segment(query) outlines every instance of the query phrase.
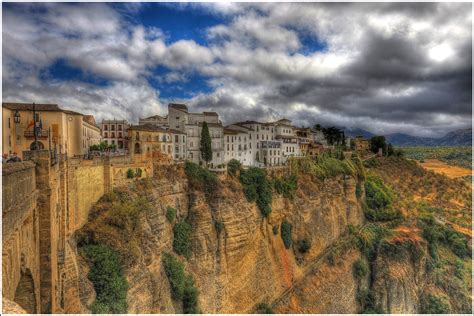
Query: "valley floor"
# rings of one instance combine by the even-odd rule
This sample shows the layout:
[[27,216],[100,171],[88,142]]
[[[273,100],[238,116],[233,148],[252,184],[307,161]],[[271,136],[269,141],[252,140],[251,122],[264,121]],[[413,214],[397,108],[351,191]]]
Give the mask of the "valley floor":
[[471,169],[464,168],[457,166],[450,165],[445,162],[439,160],[433,159],[429,159],[419,162],[421,166],[429,170],[431,170],[437,173],[446,175],[450,178],[458,178],[471,175],[472,173]]

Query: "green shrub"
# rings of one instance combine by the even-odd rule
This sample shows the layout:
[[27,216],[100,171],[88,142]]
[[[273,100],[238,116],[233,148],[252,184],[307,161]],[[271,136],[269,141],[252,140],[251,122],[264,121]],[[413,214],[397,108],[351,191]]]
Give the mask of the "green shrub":
[[304,240],[300,240],[296,243],[298,244],[298,248],[299,252],[304,253],[306,253],[311,247],[311,242],[306,239],[302,239]]
[[438,296],[433,294],[428,294],[423,297],[421,303],[421,312],[424,314],[447,314],[451,313],[451,307],[449,302],[447,298],[442,296]]
[[294,198],[294,195],[297,188],[297,179],[296,175],[288,175],[290,176],[285,176],[278,178],[274,178],[273,183],[274,187],[277,193],[284,196],[285,198],[292,199]]
[[463,279],[464,277],[465,272],[464,271],[464,263],[461,259],[457,258],[455,262],[455,274],[459,279]]
[[255,201],[262,214],[264,217],[268,216],[271,211],[272,190],[270,181],[266,178],[266,170],[254,167],[250,167],[247,171],[241,170],[240,180],[244,188],[244,192],[248,201],[251,202]]
[[96,298],[91,307],[92,313],[104,313],[123,314],[127,313],[127,296],[128,284],[126,279],[123,274],[118,253],[113,249],[104,245],[87,245],[82,248],[89,261],[91,262],[91,268],[88,275],[89,280],[92,282],[96,293]]
[[256,308],[257,315],[258,314],[273,314],[273,310],[272,309],[268,304],[264,303],[259,303]]
[[362,259],[358,259],[358,260],[354,262],[353,267],[353,274],[355,278],[360,280],[361,279],[367,275],[369,271],[369,269],[368,265],[366,261]]
[[273,235],[277,235],[278,233],[278,226],[276,225],[275,224],[272,228]]
[[171,207],[169,205],[166,210],[166,218],[170,224],[171,223],[174,221],[177,212],[175,211],[177,210]]
[[360,183],[358,182],[356,185],[355,193],[357,198],[360,199],[362,195],[362,188]]
[[188,181],[193,188],[203,190],[208,196],[214,192],[217,188],[218,184],[218,180],[216,175],[210,171],[192,162],[186,161],[185,166],[185,172],[187,176]]
[[127,178],[129,179],[133,179],[135,175],[134,171],[133,170],[129,168],[127,171]]
[[142,170],[141,168],[137,168],[136,170],[135,177],[140,178],[142,175]]
[[214,224],[216,230],[218,234],[220,234],[224,228],[224,224],[222,222],[218,221],[217,220]]
[[241,166],[241,164],[238,160],[234,159],[232,159],[228,162],[227,166],[227,170],[229,175],[234,176],[238,175],[237,174],[237,171],[240,170]]
[[182,299],[184,295],[185,285],[185,278],[184,265],[176,259],[173,255],[167,253],[163,253],[162,260],[166,274],[170,283],[172,297],[177,300]]
[[185,285],[182,302],[183,306],[183,313],[186,314],[197,314],[201,312],[198,308],[198,297],[199,293],[198,289],[194,286],[194,281],[190,275],[187,275],[185,283]]
[[469,253],[467,242],[463,235],[457,232],[452,228],[446,225],[445,226],[435,223],[432,217],[420,221],[424,232],[422,234],[428,243],[428,247],[431,256],[435,259],[437,259],[437,253],[438,243],[442,242],[448,246],[454,254],[461,258],[466,257]]
[[176,300],[182,300],[183,310],[184,314],[196,314],[200,312],[198,308],[198,298],[199,292],[195,287],[193,278],[185,273],[183,264],[176,259],[175,257],[168,253],[163,253],[162,260],[166,275],[170,283],[172,297]]
[[292,243],[292,224],[284,220],[281,225],[281,237],[284,243],[286,249],[289,249]]
[[190,257],[192,248],[191,241],[190,237],[192,232],[192,226],[186,222],[183,221],[176,224],[173,228],[173,249],[177,254],[182,255],[188,258]]
[[375,304],[375,300],[372,291],[364,288],[357,291],[357,300],[359,303],[361,307],[361,312],[359,313],[366,314],[382,314],[384,313],[383,309],[379,306]]
[[366,200],[366,206],[364,210],[365,215],[369,220],[374,221],[389,221],[401,218],[401,214],[398,210],[394,210],[392,205],[393,199],[393,194],[389,188],[385,185],[380,177],[371,175],[367,177],[365,184]]

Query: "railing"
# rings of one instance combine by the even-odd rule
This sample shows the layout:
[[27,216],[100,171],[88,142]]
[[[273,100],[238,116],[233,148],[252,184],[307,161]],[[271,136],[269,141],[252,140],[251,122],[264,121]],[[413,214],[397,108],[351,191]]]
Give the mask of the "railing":
[[[24,136],[27,137],[34,137],[34,131],[32,130],[25,130],[24,132]],[[38,132],[37,135],[39,137],[48,137],[48,131],[43,131],[45,130]]]

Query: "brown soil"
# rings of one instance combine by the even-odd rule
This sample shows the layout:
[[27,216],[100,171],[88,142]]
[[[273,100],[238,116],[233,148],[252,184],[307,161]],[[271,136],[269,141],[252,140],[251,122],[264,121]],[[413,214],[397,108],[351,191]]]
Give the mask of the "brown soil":
[[445,174],[447,176],[451,178],[457,178],[470,175],[472,174],[472,171],[468,169],[456,166],[451,166],[446,163],[439,160],[432,159],[428,159],[421,163],[420,164],[420,165],[427,169],[441,174]]

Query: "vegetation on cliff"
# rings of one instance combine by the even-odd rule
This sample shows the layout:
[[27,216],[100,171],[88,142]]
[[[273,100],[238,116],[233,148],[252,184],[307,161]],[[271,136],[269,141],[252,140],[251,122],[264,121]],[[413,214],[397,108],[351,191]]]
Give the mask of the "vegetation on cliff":
[[127,281],[123,275],[119,255],[116,251],[109,247],[104,245],[88,245],[82,248],[81,247],[91,264],[91,268],[88,277],[93,284],[96,294],[96,298],[91,307],[92,313],[105,314],[122,314],[127,313],[127,293],[128,285]]
[[291,247],[292,243],[292,224],[290,223],[285,219],[282,223],[281,226],[281,237],[285,246],[286,249],[289,249]]
[[188,314],[193,314],[200,313],[198,306],[198,297],[199,293],[194,284],[192,276],[184,271],[184,265],[176,258],[172,255],[168,253],[162,253],[162,260],[164,269],[170,283],[171,291],[173,299],[182,301],[183,313]]
[[364,210],[366,216],[368,220],[375,221],[386,221],[393,220],[401,218],[401,214],[398,210],[394,209],[392,204],[393,200],[393,194],[390,189],[386,186],[381,178],[377,176],[373,175],[369,175],[365,183],[366,201],[366,206]]
[[251,167],[247,170],[241,170],[240,179],[243,186],[245,195],[248,201],[251,202],[255,201],[263,217],[265,217],[269,215],[271,211],[272,191],[272,187],[271,183],[267,177],[266,171],[263,169],[255,167]]
[[362,180],[365,178],[365,172],[362,163],[358,157],[354,156],[349,159],[343,158],[342,152],[335,152],[326,152],[313,159],[309,157],[294,159],[290,159],[290,170],[295,174],[302,172],[310,175],[317,179],[321,179],[321,180],[334,177],[340,175],[347,175],[355,177]]
[[192,249],[191,240],[192,226],[188,223],[184,221],[175,224],[173,228],[173,249],[177,254],[182,255],[189,259]]
[[185,166],[185,172],[189,183],[192,188],[198,190],[203,190],[209,198],[212,193],[214,193],[218,186],[218,180],[216,174],[190,161],[186,161]]

